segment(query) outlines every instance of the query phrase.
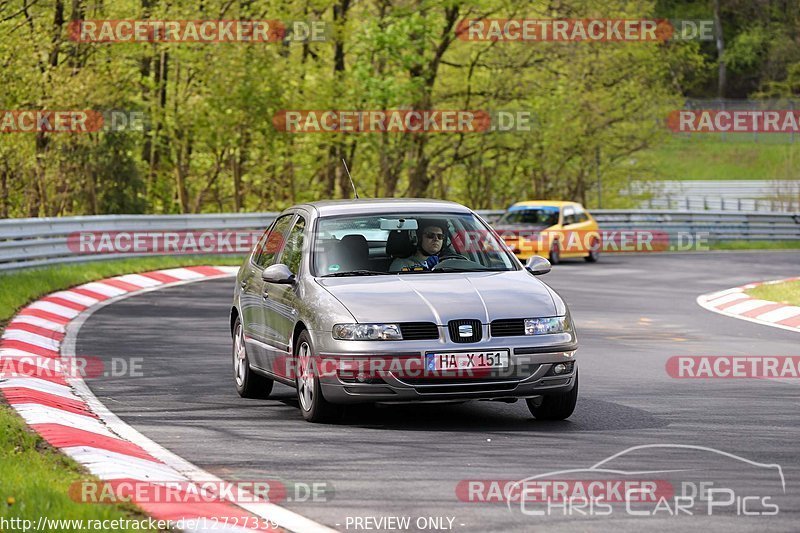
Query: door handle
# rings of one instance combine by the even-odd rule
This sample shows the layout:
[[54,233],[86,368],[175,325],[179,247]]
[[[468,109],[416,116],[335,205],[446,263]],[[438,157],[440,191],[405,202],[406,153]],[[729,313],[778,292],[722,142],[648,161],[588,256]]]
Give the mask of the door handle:
[[246,288],[248,283],[247,279],[245,279],[240,282],[240,286],[243,290],[244,289]]
[[262,293],[262,297],[265,301],[266,300],[270,297],[269,296],[267,289],[265,288]]

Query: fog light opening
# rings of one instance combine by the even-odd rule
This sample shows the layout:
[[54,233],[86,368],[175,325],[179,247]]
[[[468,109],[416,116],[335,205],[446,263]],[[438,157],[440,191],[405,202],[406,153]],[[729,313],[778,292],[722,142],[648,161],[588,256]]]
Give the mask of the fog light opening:
[[558,363],[560,364],[556,364],[553,368],[553,373],[557,375],[564,374],[567,370],[567,366],[562,363]]

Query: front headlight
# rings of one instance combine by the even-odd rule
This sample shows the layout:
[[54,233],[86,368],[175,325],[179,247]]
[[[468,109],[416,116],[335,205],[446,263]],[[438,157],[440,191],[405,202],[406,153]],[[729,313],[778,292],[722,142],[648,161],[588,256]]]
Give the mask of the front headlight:
[[537,335],[562,333],[571,331],[572,327],[568,315],[564,316],[526,319],[524,321],[526,335]]
[[395,324],[338,324],[333,327],[333,338],[340,340],[402,340],[402,336],[400,330],[399,325]]

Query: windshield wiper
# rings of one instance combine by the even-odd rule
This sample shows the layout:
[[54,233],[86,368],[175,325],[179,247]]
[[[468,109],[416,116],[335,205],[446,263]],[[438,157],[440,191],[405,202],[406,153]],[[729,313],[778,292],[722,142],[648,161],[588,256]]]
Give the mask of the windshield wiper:
[[456,273],[465,272],[495,272],[510,271],[506,269],[480,268],[466,268],[450,267],[444,266],[431,271],[432,272],[458,272]]
[[360,269],[361,270],[356,270],[344,272],[339,272],[325,275],[320,277],[335,277],[358,276],[383,275],[391,274],[391,273],[376,271]]

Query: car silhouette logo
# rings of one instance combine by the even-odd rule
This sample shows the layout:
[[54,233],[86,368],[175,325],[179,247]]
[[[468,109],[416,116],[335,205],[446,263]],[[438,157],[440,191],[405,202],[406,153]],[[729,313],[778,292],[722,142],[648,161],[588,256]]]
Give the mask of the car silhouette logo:
[[458,328],[459,337],[464,338],[470,337],[473,336],[473,330],[472,325],[459,325]]

